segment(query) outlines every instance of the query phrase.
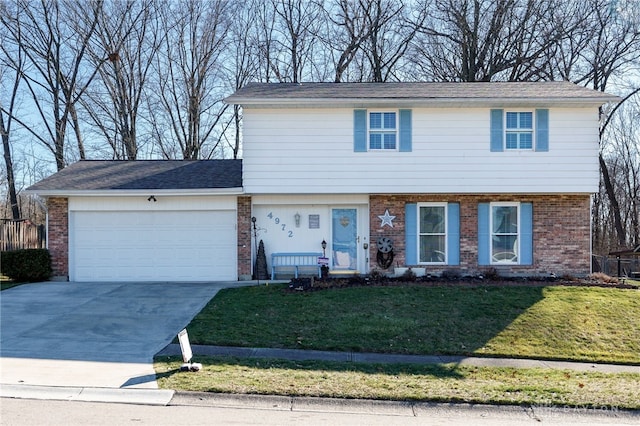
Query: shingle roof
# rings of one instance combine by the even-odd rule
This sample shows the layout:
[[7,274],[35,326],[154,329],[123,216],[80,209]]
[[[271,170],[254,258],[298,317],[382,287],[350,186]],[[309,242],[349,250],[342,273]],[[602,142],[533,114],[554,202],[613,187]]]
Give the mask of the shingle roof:
[[127,161],[101,160],[85,160],[73,164],[28,188],[29,192],[70,191],[133,190],[166,190],[242,188],[242,160],[197,160],[193,161],[179,160],[149,160]]
[[511,101],[526,102],[579,103],[600,104],[619,101],[616,96],[579,86],[569,82],[487,82],[465,83],[431,83],[419,82],[412,83],[252,83],[240,89],[224,101],[229,103],[246,105],[257,104],[282,104],[308,102],[317,103],[351,103],[359,101],[379,102],[390,101],[394,102],[435,103],[460,102],[487,103]]

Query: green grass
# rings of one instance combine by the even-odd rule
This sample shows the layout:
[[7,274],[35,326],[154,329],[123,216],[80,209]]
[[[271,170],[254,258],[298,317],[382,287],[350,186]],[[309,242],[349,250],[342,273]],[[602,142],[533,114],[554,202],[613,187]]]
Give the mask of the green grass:
[[608,374],[538,369],[485,368],[449,365],[385,365],[310,361],[300,362],[277,360],[198,357],[196,361],[203,364],[203,369],[197,373],[178,372],[182,360],[174,357],[155,360],[158,382],[160,388],[181,389],[195,391],[249,394],[263,394],[414,401],[458,402],[549,406],[568,406],[640,409],[640,374]]
[[191,343],[217,345],[418,354],[450,354],[553,359],[622,363],[640,363],[640,293],[636,290],[589,287],[447,287],[402,286],[345,288],[312,292],[289,292],[283,284],[222,290],[188,326]]

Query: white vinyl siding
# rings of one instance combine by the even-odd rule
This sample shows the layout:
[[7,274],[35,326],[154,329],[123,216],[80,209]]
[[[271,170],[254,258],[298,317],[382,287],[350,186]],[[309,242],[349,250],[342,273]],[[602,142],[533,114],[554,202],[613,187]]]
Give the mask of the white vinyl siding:
[[365,155],[361,152],[354,152],[354,112],[353,108],[266,109],[244,108],[243,156],[244,190],[252,194],[287,194],[414,193],[594,193],[598,187],[598,113],[596,108],[549,108],[549,152],[508,150],[497,155],[489,150],[490,129],[489,108],[412,108],[412,148],[410,152],[396,152],[392,155]]

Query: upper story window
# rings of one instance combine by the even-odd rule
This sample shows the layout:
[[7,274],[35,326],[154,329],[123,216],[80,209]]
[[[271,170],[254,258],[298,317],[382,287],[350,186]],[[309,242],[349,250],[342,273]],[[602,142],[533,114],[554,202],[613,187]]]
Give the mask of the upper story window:
[[369,150],[395,150],[397,145],[397,116],[396,112],[369,112]]
[[506,124],[505,128],[506,134],[506,149],[533,149],[533,135],[534,131],[533,126],[533,112],[518,112],[506,111]]
[[490,151],[495,152],[521,150],[526,150],[538,152],[545,152],[549,151],[549,109],[523,110],[516,110],[490,109]]
[[354,134],[353,146],[354,152],[368,152],[372,151],[389,153],[393,151],[396,152],[412,152],[412,109],[384,110],[377,110],[355,109],[353,112]]

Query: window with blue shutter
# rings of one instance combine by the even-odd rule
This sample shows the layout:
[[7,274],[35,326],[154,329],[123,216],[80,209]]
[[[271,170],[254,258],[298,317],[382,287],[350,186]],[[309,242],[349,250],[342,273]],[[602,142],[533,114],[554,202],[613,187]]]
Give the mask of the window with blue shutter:
[[396,111],[370,111],[362,109],[356,109],[354,112],[354,152],[379,151],[389,151],[412,152],[412,110],[408,109],[403,109]]
[[490,114],[490,150],[493,152],[500,152],[505,150],[532,150],[541,152],[545,152],[549,150],[549,109],[537,109],[535,111],[505,111],[502,109],[491,109]]
[[478,265],[533,265],[533,212],[532,203],[517,203],[497,202],[495,203],[479,203],[478,208]]
[[458,203],[410,203],[405,205],[405,235],[406,261],[407,265],[422,264],[460,265],[460,208]]

